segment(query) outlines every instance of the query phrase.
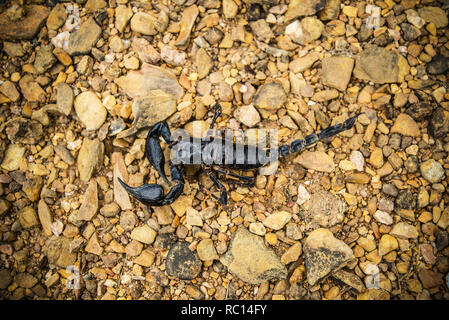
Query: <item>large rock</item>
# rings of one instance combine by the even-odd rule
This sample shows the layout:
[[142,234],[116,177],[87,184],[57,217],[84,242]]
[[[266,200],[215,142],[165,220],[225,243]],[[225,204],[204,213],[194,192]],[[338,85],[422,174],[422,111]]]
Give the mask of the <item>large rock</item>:
[[15,85],[10,81],[4,81],[4,82],[0,84],[0,92],[6,96],[9,99],[14,102],[18,100],[20,97],[20,95]]
[[195,63],[197,67],[198,73],[198,78],[201,79],[205,78],[209,73],[213,67],[213,62],[211,58],[206,51],[202,48],[200,48],[196,54]]
[[256,125],[261,121],[261,117],[256,109],[253,105],[249,105],[247,106],[243,106],[239,108],[234,111],[234,117],[239,121],[245,125],[250,128],[255,126]]
[[285,34],[289,36],[295,42],[300,44],[304,44],[319,39],[321,35],[324,30],[324,26],[321,21],[314,17],[307,17],[303,19],[300,22],[297,20],[287,26],[285,30]]
[[430,159],[420,164],[420,170],[422,175],[428,182],[433,183],[437,183],[441,181],[444,175],[444,170],[441,164],[435,160],[434,159]]
[[446,73],[449,69],[449,58],[446,57],[442,55],[437,55],[432,58],[431,62],[427,63],[426,66],[426,71],[430,74],[437,75]]
[[20,165],[20,161],[21,161],[26,150],[26,147],[24,147],[18,144],[10,144],[7,148],[3,160],[1,164],[1,168],[8,171],[14,171],[19,169]]
[[250,232],[243,227],[239,227],[232,237],[229,248],[225,255],[219,259],[228,269],[242,280],[251,284],[259,284],[274,279],[283,279],[287,277],[287,271],[277,255],[270,249],[266,247],[262,238]]
[[321,151],[317,151],[313,152],[309,151],[304,151],[293,161],[298,163],[305,168],[323,172],[331,172],[335,169],[335,164],[332,159],[325,152]]
[[2,269],[4,268],[0,269],[0,289],[6,289],[11,282],[12,281],[12,277],[10,271],[7,269]]
[[121,87],[130,98],[142,97],[149,95],[151,91],[159,89],[176,97],[177,100],[183,95],[184,91],[173,74],[164,69],[144,63],[139,71],[129,71],[125,76],[120,77],[113,81]]
[[192,6],[185,8],[182,14],[182,17],[180,23],[180,31],[177,39],[174,44],[178,47],[184,47],[188,44],[190,37],[190,36],[195,20],[199,13],[199,9],[196,5],[192,5]]
[[132,106],[132,111],[134,118],[134,120],[130,129],[123,131],[118,134],[118,138],[126,137],[135,133],[142,128],[147,128],[152,126],[158,122],[165,120],[177,111],[176,104],[176,97],[169,93],[167,93],[161,90],[152,90],[146,96],[140,97],[135,99]]
[[145,244],[149,244],[153,243],[155,239],[157,234],[149,225],[145,224],[145,225],[135,228],[132,232],[131,235],[131,239],[141,242]]
[[119,205],[122,210],[128,210],[132,209],[132,205],[129,196],[127,192],[118,180],[119,178],[126,183],[128,182],[128,174],[124,160],[121,152],[114,152],[111,157],[112,162],[114,166],[113,171],[113,177],[114,198],[115,202]]
[[59,237],[53,236],[46,241],[44,248],[45,253],[48,259],[51,264],[55,264],[60,267],[65,268],[69,266],[74,264],[76,260],[76,254],[70,251],[70,246],[71,240],[67,238],[61,236]]
[[255,106],[259,108],[264,109],[271,111],[275,111],[281,107],[285,104],[287,100],[287,96],[281,84],[274,82],[272,83],[266,83],[262,86],[261,86],[256,95],[253,102]]
[[18,273],[15,278],[15,281],[20,287],[28,289],[33,287],[33,286],[37,284],[38,280],[37,278],[36,278],[32,275],[28,273]]
[[49,8],[45,6],[35,5],[28,5],[24,7],[25,11],[25,15],[19,19],[15,20],[11,19],[10,11],[6,10],[0,14],[0,39],[13,40],[19,40],[32,39],[38,32],[45,21],[50,12]]
[[157,18],[147,13],[141,12],[137,12],[132,18],[130,24],[130,26],[132,31],[140,33],[144,35],[154,35],[158,32],[156,28]]
[[316,61],[320,59],[320,53],[314,51],[302,57],[299,57],[295,59],[289,64],[289,68],[292,72],[297,73],[301,73],[305,71],[311,67]]
[[21,92],[25,98],[28,102],[44,102],[45,98],[45,92],[38,83],[34,81],[33,76],[29,74],[25,74],[21,79],[20,78],[19,85]]
[[403,239],[407,239],[411,238],[414,239],[418,238],[419,233],[416,227],[407,223],[403,222],[398,222],[393,228],[389,234],[397,238]]
[[346,90],[348,83],[349,83],[354,65],[354,61],[351,57],[337,56],[332,56],[334,57],[329,57],[322,60],[322,80],[323,84],[328,86],[333,87],[341,91]]
[[289,222],[291,218],[291,213],[284,211],[277,211],[267,216],[267,218],[263,221],[263,225],[271,229],[275,230],[279,230],[283,228],[287,222]]
[[385,83],[404,82],[404,76],[408,74],[410,68],[405,58],[396,52],[390,51],[380,47],[372,46],[370,48],[363,50],[356,62],[354,70],[354,76],[359,79],[364,80],[372,81],[376,83]]
[[291,0],[289,3],[287,12],[285,14],[285,21],[289,21],[302,16],[308,16],[313,15],[325,7],[326,0]]
[[346,205],[344,201],[339,198],[338,196],[324,190],[321,191],[312,193],[309,199],[305,200],[302,206],[304,209],[304,216],[309,226],[314,228],[319,227],[329,228],[344,221]]
[[106,119],[107,115],[107,111],[100,100],[94,92],[90,91],[86,91],[78,95],[75,100],[75,110],[82,123],[83,123],[88,131],[95,130],[99,129],[103,124]]
[[425,7],[418,9],[418,13],[420,17],[424,19],[427,23],[432,23],[434,24],[436,28],[443,28],[447,26],[448,24],[448,18],[445,12],[442,8],[435,6],[427,6],[429,7]]
[[40,195],[41,190],[43,186],[44,182],[41,176],[34,176],[27,179],[26,180],[22,185],[22,189],[28,198],[29,200],[33,202],[38,200]]
[[391,129],[392,134],[393,133],[398,133],[402,135],[416,137],[420,135],[420,130],[418,125],[408,114],[402,113],[396,118],[396,119]]
[[78,30],[70,34],[68,42],[68,48],[67,53],[71,55],[75,55],[88,54],[99,39],[101,35],[101,29],[96,23],[93,18],[89,18],[86,22],[84,22]]
[[38,225],[38,218],[36,213],[33,207],[29,206],[24,208],[20,211],[18,212],[18,216],[20,223],[21,224],[23,228],[28,229]]
[[189,249],[189,242],[179,242],[172,245],[169,251],[166,258],[166,270],[169,275],[179,278],[181,280],[191,280],[197,277],[200,272],[202,268],[202,263],[196,252]]
[[350,247],[342,241],[335,238],[331,232],[326,229],[320,228],[313,231],[308,237],[305,242],[304,249],[308,284],[314,285],[332,273],[344,267],[349,262],[354,260],[355,258]]

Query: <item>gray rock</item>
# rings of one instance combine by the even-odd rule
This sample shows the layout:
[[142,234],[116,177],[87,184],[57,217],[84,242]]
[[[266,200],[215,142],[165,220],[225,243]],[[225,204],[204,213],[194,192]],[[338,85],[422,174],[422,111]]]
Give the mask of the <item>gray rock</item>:
[[275,111],[285,104],[287,100],[287,96],[281,84],[273,82],[275,83],[265,83],[257,92],[253,102],[255,106],[259,108],[264,109],[271,111]]
[[242,280],[251,284],[259,284],[274,279],[285,279],[287,276],[287,271],[277,255],[269,248],[265,246],[263,238],[253,234],[243,227],[239,227],[232,237],[229,248],[225,255],[219,259],[228,269]]
[[185,242],[178,242],[171,247],[167,255],[166,260],[166,270],[169,275],[179,278],[181,280],[191,280],[197,277],[200,272],[202,268],[202,263],[198,256],[197,252],[189,250],[189,243]]
[[49,44],[50,45],[45,45],[40,48],[36,53],[36,58],[34,64],[35,67],[38,72],[42,74],[43,73],[49,69],[55,64],[57,60],[55,56],[54,56],[52,52],[54,48],[53,45]]
[[437,183],[441,181],[445,173],[444,169],[440,163],[433,159],[430,159],[420,164],[420,170],[422,175],[428,182],[433,183]]
[[372,46],[362,51],[362,52],[356,62],[354,70],[354,76],[359,79],[372,81],[376,83],[386,83],[403,82],[405,74],[408,74],[410,68],[405,58],[399,54],[392,51],[389,51],[380,47]]
[[71,55],[75,55],[88,54],[99,39],[101,35],[101,29],[96,23],[93,18],[89,18],[86,22],[83,23],[79,29],[71,34],[68,41],[68,48],[67,53]]
[[46,241],[44,248],[44,250],[49,262],[58,266],[64,268],[75,263],[76,259],[76,254],[70,252],[70,245],[71,241],[67,238],[61,236],[59,237],[53,236]]
[[329,57],[322,60],[322,78],[323,84],[337,89],[341,91],[345,90],[350,80],[354,64],[354,60],[352,58],[341,56],[332,56],[334,57]]
[[344,267],[348,263],[355,259],[351,248],[341,240],[336,239],[330,231],[326,229],[320,228],[313,231],[308,237],[305,242],[304,249],[308,283],[311,285],[315,285],[330,274]]
[[144,63],[139,71],[129,71],[126,75],[114,80],[125,92],[129,97],[133,98],[147,96],[153,90],[159,89],[174,96],[178,99],[182,96],[184,91],[173,74],[164,69]]
[[73,102],[74,98],[73,92],[69,85],[65,83],[59,83],[57,86],[57,92],[56,101],[57,101],[56,105],[59,112],[67,116],[70,115],[73,106]]
[[304,202],[303,206],[304,210],[304,215],[306,219],[307,225],[313,228],[320,226],[325,228],[330,227],[342,222],[344,218],[345,208],[345,203],[339,198],[335,195],[329,192],[323,190],[321,191],[312,193],[310,199]]
[[134,120],[130,129],[121,132],[116,136],[120,138],[126,137],[137,132],[139,129],[150,127],[157,123],[157,122],[165,120],[176,112],[176,98],[172,94],[159,90],[152,90],[146,96],[140,97],[135,99],[132,106],[132,111],[134,116]]

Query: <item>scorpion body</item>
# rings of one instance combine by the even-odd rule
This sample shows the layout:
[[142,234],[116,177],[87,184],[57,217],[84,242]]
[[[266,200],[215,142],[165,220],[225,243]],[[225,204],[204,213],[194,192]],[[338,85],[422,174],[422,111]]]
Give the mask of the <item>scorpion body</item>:
[[[191,137],[177,141],[174,140],[166,122],[159,122],[152,127],[147,135],[145,148],[146,154],[151,164],[156,170],[164,181],[170,186],[172,185],[166,176],[164,170],[165,158],[159,142],[161,136],[171,149],[173,157],[170,162],[171,179],[174,184],[166,195],[162,186],[158,184],[147,184],[134,188],[129,186],[119,178],[119,182],[131,195],[144,204],[151,206],[161,206],[173,203],[183,193],[184,181],[183,176],[184,166],[196,163],[194,159],[199,159],[202,166],[216,187],[220,188],[220,198],[211,195],[223,205],[227,204],[227,193],[225,187],[220,181],[228,182],[245,186],[253,186],[255,182],[255,175],[251,177],[234,173],[229,170],[249,171],[260,168],[282,157],[298,152],[316,143],[353,127],[358,115],[348,118],[344,123],[336,124],[325,129],[318,134],[314,133],[307,136],[302,140],[296,140],[288,145],[283,145],[273,150],[265,149],[249,144],[241,144],[224,139],[214,138],[208,136],[202,139]],[[221,108],[217,104],[215,114],[209,129],[213,129],[217,119],[221,114]],[[224,174],[233,178],[223,178]],[[263,155],[257,157],[253,155]]]

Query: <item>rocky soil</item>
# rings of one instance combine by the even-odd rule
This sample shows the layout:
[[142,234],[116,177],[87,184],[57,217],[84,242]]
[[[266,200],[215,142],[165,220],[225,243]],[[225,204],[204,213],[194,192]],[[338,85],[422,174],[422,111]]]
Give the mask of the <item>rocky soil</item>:
[[[0,298],[11,299],[448,299],[449,232],[449,37],[447,0],[395,0],[373,1],[337,0],[179,0],[168,1],[94,0],[59,1],[53,8],[44,0],[26,0],[24,6],[14,1],[2,4],[0,18]],[[203,172],[194,167],[187,170],[184,194],[170,206],[150,208],[131,198],[117,181],[118,176],[133,187],[148,183],[164,183],[144,155],[144,141],[149,126],[166,119],[170,127],[191,129],[195,122],[208,128],[216,101],[223,106],[223,114],[217,121],[218,128],[243,129],[255,136],[256,129],[278,129],[280,144],[289,143],[360,113],[355,127],[306,151],[279,160],[277,172],[273,166],[262,169],[253,188],[228,185],[229,205],[221,208],[211,196],[220,194]],[[80,287],[67,286],[75,277],[74,269],[79,271]]]

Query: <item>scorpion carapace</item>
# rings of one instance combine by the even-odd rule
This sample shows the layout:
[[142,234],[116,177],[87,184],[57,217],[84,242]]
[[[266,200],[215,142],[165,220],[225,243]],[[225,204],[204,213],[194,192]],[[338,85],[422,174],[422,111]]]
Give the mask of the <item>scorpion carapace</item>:
[[[200,164],[206,171],[215,186],[220,189],[220,197],[212,196],[223,205],[227,204],[227,192],[221,181],[252,187],[255,183],[255,175],[251,177],[237,174],[228,170],[254,170],[289,154],[298,152],[316,143],[353,127],[359,115],[355,115],[342,123],[331,126],[318,133],[314,133],[307,136],[302,140],[296,140],[288,145],[283,145],[275,149],[262,149],[257,146],[240,144],[223,139],[213,139],[209,136],[203,139],[188,137],[190,138],[175,141],[166,122],[159,122],[152,127],[147,135],[145,149],[149,161],[166,183],[170,186],[172,185],[164,172],[165,158],[159,142],[161,136],[172,150],[170,162],[171,179],[174,185],[166,195],[162,186],[158,184],[147,184],[134,188],[129,186],[120,179],[118,179],[127,192],[144,204],[151,206],[161,206],[173,203],[183,193],[184,181],[182,176],[185,165]],[[221,114],[221,107],[217,103],[215,114],[210,126],[212,130],[217,119]],[[254,157],[255,154],[263,154],[263,157]],[[223,178],[230,175],[231,179]],[[200,160],[195,163],[195,159]]]

